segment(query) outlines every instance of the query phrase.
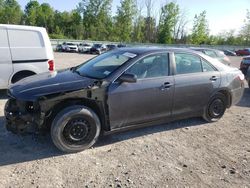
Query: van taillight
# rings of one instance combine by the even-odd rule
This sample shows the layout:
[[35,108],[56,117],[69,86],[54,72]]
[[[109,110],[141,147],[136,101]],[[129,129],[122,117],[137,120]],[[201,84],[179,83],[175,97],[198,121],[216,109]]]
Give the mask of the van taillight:
[[49,71],[54,71],[54,61],[53,60],[49,60],[48,63],[49,67]]

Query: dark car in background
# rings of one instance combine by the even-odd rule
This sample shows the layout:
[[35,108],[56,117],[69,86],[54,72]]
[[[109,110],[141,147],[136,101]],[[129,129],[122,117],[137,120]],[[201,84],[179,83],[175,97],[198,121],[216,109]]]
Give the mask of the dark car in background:
[[209,56],[218,60],[222,63],[226,65],[230,65],[229,66],[231,65],[230,59],[225,55],[223,51],[217,50],[216,49],[204,48],[193,47],[190,49],[197,51],[199,51]]
[[248,68],[250,67],[250,56],[245,56],[247,57],[243,57],[240,65],[240,69],[245,76],[247,75]]
[[128,45],[124,44],[121,43],[116,46],[119,48],[123,48],[128,47],[126,46]]
[[95,44],[91,47],[90,52],[92,54],[99,54],[99,55],[107,51],[107,49],[106,45],[102,44]]
[[223,50],[224,54],[227,56],[237,56],[236,53],[230,50]]
[[249,87],[250,89],[250,66],[249,66],[246,74],[245,77],[247,81]]
[[108,134],[127,129],[164,123],[175,120],[193,117],[202,117],[209,122],[218,121],[224,114],[226,109],[239,102],[243,94],[244,88],[244,77],[240,70],[224,65],[218,61],[201,53],[186,49],[164,48],[123,48],[105,53],[90,60],[76,67],[62,71],[43,74],[18,82],[8,90],[9,99],[5,107],[6,128],[14,133],[22,133],[33,130],[36,132],[45,129],[50,129],[51,136],[54,143],[59,149],[65,152],[74,152],[81,151],[90,147],[96,142],[100,134]]
[[109,44],[108,43],[107,48],[108,51],[117,49],[118,47],[114,44]]
[[63,49],[61,44],[58,44],[55,49],[56,52],[63,52]]
[[236,56],[246,56],[250,55],[250,48],[246,48],[246,49],[236,51],[234,52],[238,55]]

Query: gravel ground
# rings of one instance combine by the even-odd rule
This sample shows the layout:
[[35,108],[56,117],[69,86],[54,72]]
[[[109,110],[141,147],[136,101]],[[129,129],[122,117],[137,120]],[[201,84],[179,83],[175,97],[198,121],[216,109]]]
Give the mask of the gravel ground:
[[[113,187],[224,187],[250,187],[250,93],[250,89],[246,87],[244,96],[239,104],[228,110],[223,118],[218,123],[208,124],[200,119],[190,119],[113,135],[101,138],[93,148],[80,153],[66,155],[58,151],[53,145],[49,136],[33,136],[33,135],[22,137],[6,132],[4,127],[3,108],[6,101],[5,91],[0,91],[0,187]],[[70,54],[55,54],[55,57],[58,69],[74,66],[92,57],[88,55]],[[234,65],[238,67],[240,59],[236,57],[232,59]]]

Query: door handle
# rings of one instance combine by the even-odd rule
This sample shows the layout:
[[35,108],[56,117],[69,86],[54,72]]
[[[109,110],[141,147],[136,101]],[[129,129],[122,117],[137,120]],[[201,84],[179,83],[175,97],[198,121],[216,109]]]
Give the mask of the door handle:
[[174,84],[167,82],[163,84],[160,88],[162,91],[168,89],[174,85]]
[[212,81],[218,81],[216,80],[220,78],[216,76],[213,76],[209,79]]

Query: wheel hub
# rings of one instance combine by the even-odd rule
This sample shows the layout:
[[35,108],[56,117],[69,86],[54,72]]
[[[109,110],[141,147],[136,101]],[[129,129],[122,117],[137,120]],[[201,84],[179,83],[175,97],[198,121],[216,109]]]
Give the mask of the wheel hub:
[[70,122],[66,125],[64,130],[63,133],[66,139],[70,142],[78,142],[82,141],[86,139],[90,131],[89,129],[90,129],[88,124],[89,123],[82,119],[77,119]]
[[220,116],[223,112],[224,108],[224,106],[223,102],[219,99],[218,99],[214,101],[213,101],[210,107],[210,114],[215,117],[216,117]]

